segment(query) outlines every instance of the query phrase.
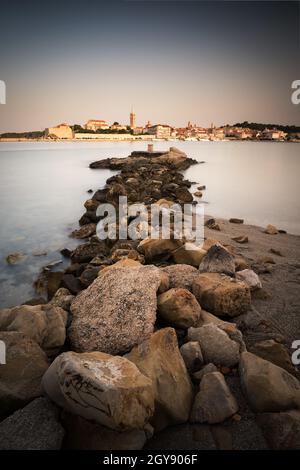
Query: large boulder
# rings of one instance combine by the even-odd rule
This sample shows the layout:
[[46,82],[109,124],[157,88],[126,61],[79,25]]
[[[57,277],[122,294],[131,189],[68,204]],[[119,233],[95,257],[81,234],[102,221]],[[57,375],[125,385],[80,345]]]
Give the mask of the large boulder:
[[198,341],[206,364],[211,363],[218,365],[229,367],[233,367],[239,362],[240,352],[240,348],[238,343],[230,338],[227,333],[214,324],[212,323],[208,323],[199,328],[190,328],[188,331],[188,339],[192,341]]
[[195,325],[199,320],[201,313],[201,307],[192,293],[186,289],[178,288],[173,288],[158,296],[158,311],[161,317],[169,324],[177,328],[188,328]]
[[100,351],[112,354],[120,354],[128,351],[134,346],[150,336],[152,332],[156,317],[157,299],[156,294],[161,282],[160,270],[153,266],[141,266],[133,268],[117,268],[108,270],[101,275],[85,290],[76,297],[71,306],[73,317],[69,333],[73,348],[77,351]]
[[0,423],[0,450],[60,450],[63,438],[65,433],[63,428],[59,422],[59,409],[45,397],[41,397],[35,399],[25,407],[17,411]]
[[169,288],[182,288],[192,290],[193,283],[199,275],[199,271],[194,267],[190,265],[184,264],[180,264],[176,265],[172,265],[161,268],[162,271],[168,274],[169,278]]
[[114,356],[99,352],[83,353],[67,352],[58,356],[49,368],[43,378],[43,388],[51,399],[61,407],[68,411],[116,430],[137,429],[142,429],[154,412],[154,397],[151,381],[139,372],[138,368],[133,363],[122,357]]
[[193,406],[190,419],[192,422],[196,422],[213,424],[222,422],[233,415],[238,412],[238,405],[236,400],[230,391],[226,383],[223,375],[219,372],[211,372],[204,375],[200,383],[200,390],[196,396]]
[[262,413],[257,416],[257,421],[270,448],[276,450],[300,450],[300,410],[291,410],[286,412],[274,413]]
[[96,224],[94,223],[88,223],[90,224],[83,225],[80,229],[74,230],[71,234],[72,237],[79,239],[83,239],[91,237],[91,236],[96,234]]
[[13,308],[0,310],[0,331],[17,331],[25,334],[34,341],[50,356],[56,353],[64,344],[66,336],[66,332],[67,312],[61,308],[50,304],[36,306],[23,305]]
[[193,284],[192,290],[198,301],[203,308],[216,315],[234,317],[246,312],[251,307],[251,300],[250,289],[242,282],[236,281],[228,276],[216,273],[201,273]]
[[220,245],[214,245],[209,248],[206,254],[203,258],[199,266],[199,272],[223,273],[232,277],[235,273],[235,265],[234,258],[225,248]]
[[155,413],[151,422],[157,431],[169,425],[187,422],[191,407],[193,395],[192,386],[185,364],[178,348],[177,338],[174,329],[170,328],[164,328],[153,334],[150,339],[135,347],[127,356],[129,360],[135,363],[141,372],[152,380],[155,399]]
[[244,352],[241,354],[240,367],[240,374],[242,386],[244,391],[253,410],[260,413],[267,412],[271,412],[284,411],[293,408],[300,408],[300,385],[299,381],[285,370],[249,352]]
[[37,343],[20,332],[13,331],[7,332],[0,332],[0,340],[3,341],[6,347],[6,364],[0,364],[0,417],[4,417],[21,407],[42,394],[41,383],[42,377],[49,365],[46,354]]
[[148,438],[152,435],[150,430],[138,429],[128,430],[121,432],[106,427],[98,423],[86,420],[80,416],[64,412],[62,413],[62,421],[63,425],[66,430],[66,436],[64,442],[64,449],[71,450],[100,450],[104,451],[111,450],[117,451],[124,450],[139,450],[143,448]]

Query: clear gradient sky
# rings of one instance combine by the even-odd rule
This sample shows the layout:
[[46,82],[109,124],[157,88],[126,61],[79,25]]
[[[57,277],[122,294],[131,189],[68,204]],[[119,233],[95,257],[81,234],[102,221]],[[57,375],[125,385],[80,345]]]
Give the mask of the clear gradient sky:
[[300,107],[291,103],[291,82],[300,78],[299,33],[299,2],[192,1],[124,0],[104,2],[91,0],[79,1],[52,0],[48,2],[32,1],[1,0],[0,23],[0,79],[7,83],[7,105],[0,105],[0,132],[12,131],[37,130],[62,122],[83,123],[92,118],[128,123],[131,104],[136,112],[138,124],[164,122],[183,127],[190,120],[206,127],[212,122],[218,125],[243,121],[269,122],[300,125]]

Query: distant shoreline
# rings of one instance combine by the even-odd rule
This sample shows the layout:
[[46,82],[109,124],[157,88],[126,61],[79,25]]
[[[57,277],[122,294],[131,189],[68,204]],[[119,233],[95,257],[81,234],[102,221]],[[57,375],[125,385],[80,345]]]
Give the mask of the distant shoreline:
[[145,138],[141,139],[137,138],[121,139],[107,139],[103,138],[93,139],[56,139],[34,138],[23,138],[0,138],[0,142],[44,142],[50,143],[65,142],[87,142],[91,143],[108,142],[129,142],[147,142],[151,141],[158,142],[199,142],[197,143],[206,142],[246,142],[265,143],[263,142],[272,143],[300,143],[300,140],[295,139],[287,141],[285,140],[271,140],[241,139],[222,139],[218,140],[202,139],[198,140],[180,139],[171,139]]

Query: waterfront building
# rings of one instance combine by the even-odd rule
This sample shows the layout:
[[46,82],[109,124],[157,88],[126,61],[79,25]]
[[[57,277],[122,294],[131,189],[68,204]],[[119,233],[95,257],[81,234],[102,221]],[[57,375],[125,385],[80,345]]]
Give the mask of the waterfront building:
[[171,128],[169,125],[165,124],[157,124],[148,128],[147,131],[149,134],[153,135],[157,138],[162,139],[166,139],[170,138],[171,134]]
[[109,127],[108,123],[104,120],[102,120],[90,119],[85,125],[85,129],[95,131],[101,129],[105,130],[110,128]]
[[54,127],[47,128],[45,131],[45,136],[51,138],[68,139],[72,139],[73,137],[73,133],[72,128],[67,124],[65,122]]

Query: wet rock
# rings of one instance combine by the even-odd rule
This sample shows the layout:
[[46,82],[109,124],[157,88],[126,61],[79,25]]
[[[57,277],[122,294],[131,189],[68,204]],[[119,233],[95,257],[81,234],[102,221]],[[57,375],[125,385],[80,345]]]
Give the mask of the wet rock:
[[189,416],[193,395],[191,382],[187,372],[185,364],[179,350],[175,331],[171,328],[164,328],[153,334],[150,338],[134,348],[127,356],[129,360],[135,363],[141,372],[152,380],[153,387],[155,398],[155,413],[151,421],[151,423],[156,430],[162,429],[167,426],[173,424],[186,422]]
[[272,235],[278,234],[278,229],[273,225],[269,224],[264,231],[264,233]]
[[245,269],[240,271],[236,273],[236,279],[243,282],[249,287],[251,291],[262,288],[262,285],[260,280],[258,276],[253,270],[249,269]]
[[22,333],[35,342],[50,356],[59,351],[65,341],[66,333],[66,329],[67,313],[59,307],[50,304],[33,306],[24,305],[8,309],[4,309],[0,310],[0,330],[13,332],[13,331]]
[[22,253],[19,253],[15,252],[17,253],[12,253],[7,256],[6,259],[7,263],[11,265],[19,264],[20,263],[24,261],[27,257],[26,255]]
[[67,311],[71,310],[70,309],[71,302],[73,301],[74,297],[68,289],[64,288],[59,288],[49,303],[50,304],[63,309]]
[[228,315],[226,316],[234,317],[246,312],[250,309],[251,304],[250,289],[243,283],[235,280],[227,276],[216,273],[204,273],[199,275],[193,284],[192,290],[195,296],[202,307],[212,313],[219,316]]
[[0,331],[0,340],[4,342],[6,346],[6,364],[1,364],[0,369],[0,417],[4,418],[16,410],[42,394],[41,385],[42,376],[49,366],[47,356],[37,343],[22,333],[14,331],[5,332]]
[[101,256],[109,256],[108,249],[105,244],[103,240],[98,243],[88,243],[81,245],[80,245],[72,252],[71,257],[72,263],[85,263],[91,261],[94,257]]
[[88,266],[82,273],[79,278],[81,285],[85,288],[89,286],[97,277],[100,270],[100,267],[98,267]]
[[34,284],[36,290],[38,294],[45,295],[47,296],[48,301],[52,299],[57,290],[60,288],[62,279],[64,274],[62,271],[57,271],[53,272],[43,270]]
[[105,451],[112,450],[118,451],[123,450],[141,450],[146,442],[147,438],[151,436],[147,431],[140,429],[128,430],[121,432],[113,430],[94,422],[86,420],[80,416],[64,412],[63,415],[63,424],[66,431],[66,437],[64,441],[64,449],[73,450],[101,450]]
[[190,328],[188,331],[188,339],[192,341],[198,341],[200,345],[205,363],[212,363],[216,365],[231,367],[235,366],[239,362],[240,352],[239,344],[230,338],[226,332],[222,330],[216,325],[210,323],[198,328]]
[[300,450],[300,410],[291,410],[286,412],[274,413],[267,413],[259,414],[256,419],[270,448],[274,450]]
[[203,195],[201,191],[199,190],[195,192],[194,195],[196,197],[201,198]]
[[192,293],[186,289],[178,288],[173,288],[158,296],[157,304],[158,306],[158,312],[163,319],[172,326],[185,329],[195,325],[199,319],[201,314],[201,307]]
[[299,381],[285,370],[249,352],[243,352],[241,356],[240,365],[240,374],[242,386],[253,411],[261,413],[268,412],[284,411],[293,408],[300,408],[300,385]]
[[62,283],[61,281],[62,286],[69,290],[73,295],[77,295],[83,288],[83,286],[78,278],[77,278],[72,274],[64,274],[62,278]]
[[191,372],[197,371],[203,364],[203,358],[199,342],[195,341],[190,341],[190,342],[183,344],[180,349],[180,352],[182,356],[188,371]]
[[60,249],[60,253],[66,258],[70,258],[72,251],[69,249],[65,248],[61,250]]
[[62,408],[71,413],[96,422],[115,430],[142,429],[154,412],[154,399],[151,381],[139,372],[138,368],[133,363],[122,357],[109,355],[101,352],[81,353],[67,352],[58,356],[49,368],[43,378],[43,387],[49,397]]
[[57,407],[46,398],[42,397],[35,399],[25,407],[17,411],[0,423],[0,450],[60,450],[63,438],[65,433],[63,428],[59,422],[59,411]]
[[140,266],[133,268],[124,267],[111,268],[100,274],[96,280],[85,290],[76,297],[71,306],[73,317],[71,326],[69,330],[69,334],[73,347],[78,351],[101,351],[113,354],[124,353],[151,335],[156,317],[157,300],[156,294],[161,281],[160,270],[153,266]]
[[233,415],[238,412],[238,405],[236,400],[229,389],[222,374],[218,372],[212,372],[204,375],[200,383],[200,390],[195,398],[190,418],[191,422],[196,422],[213,424],[222,422]]
[[194,267],[190,265],[182,264],[172,265],[161,268],[162,271],[168,274],[169,278],[170,288],[182,288],[190,290],[192,289],[192,285],[195,280],[199,275],[199,271]]
[[239,224],[243,224],[244,222],[244,220],[243,219],[235,218],[230,218],[229,221],[230,223]]
[[219,245],[213,245],[207,252],[203,258],[199,266],[199,271],[202,272],[223,273],[228,275],[233,276],[235,272],[235,267],[234,258],[226,249]]
[[95,234],[96,232],[96,224],[92,223],[84,225],[80,228],[81,229],[75,230],[71,233],[71,235],[73,238],[82,239],[88,238]]

